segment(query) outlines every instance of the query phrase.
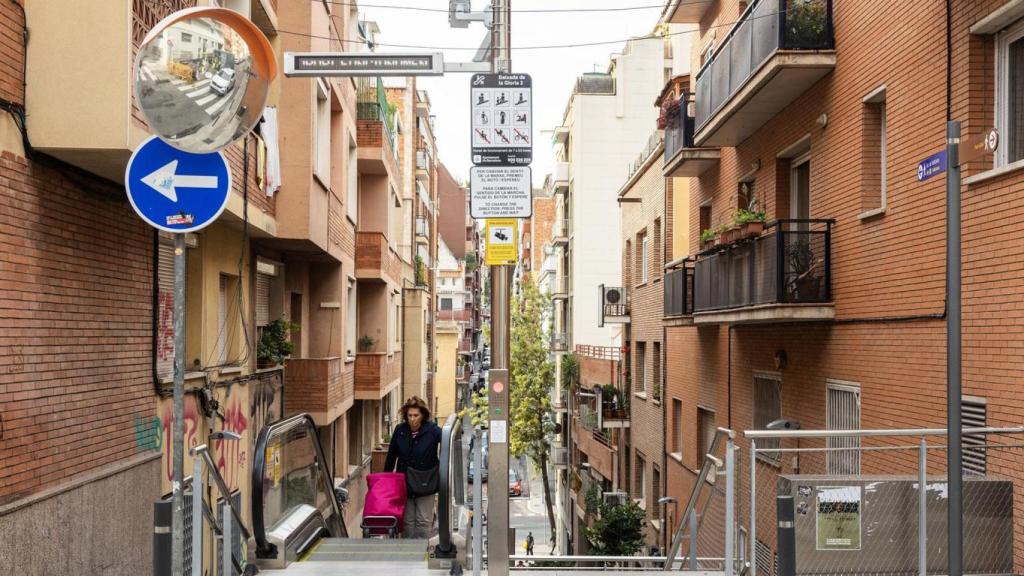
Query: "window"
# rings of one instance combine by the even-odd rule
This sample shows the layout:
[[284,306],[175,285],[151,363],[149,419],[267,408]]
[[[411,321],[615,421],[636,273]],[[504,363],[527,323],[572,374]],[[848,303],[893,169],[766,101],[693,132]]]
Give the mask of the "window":
[[[780,380],[773,376],[762,375],[754,377],[754,429],[767,429],[767,424],[781,417]],[[758,458],[777,465],[782,461],[779,452],[758,452]],[[758,449],[778,449],[780,445],[779,439],[762,439],[757,442]]]
[[623,264],[623,270],[624,286],[630,286],[634,284],[633,278],[632,267],[633,245],[631,240],[626,240],[625,250],[623,256],[624,261]]
[[314,174],[324,186],[329,186],[330,180],[330,120],[331,116],[330,109],[330,91],[326,83],[317,78],[316,83],[316,98],[314,142]]
[[239,328],[240,318],[238,306],[238,277],[229,275],[221,274],[219,280],[218,321],[218,331],[215,364],[223,365],[237,361],[228,359],[236,357],[237,336],[240,332]]
[[647,390],[646,386],[647,382],[646,365],[646,343],[642,342],[636,342],[635,368],[634,366],[636,393],[646,394]]
[[156,349],[157,375],[161,380],[174,378],[173,365],[175,349],[174,334],[174,250],[173,239],[161,233],[158,248],[157,262],[158,288],[158,327]]
[[440,298],[440,310],[445,311],[449,311],[453,309],[453,298]]
[[704,48],[700,54],[700,66],[704,66],[708,61],[710,61],[713,54],[714,48],[714,43],[709,41],[709,44]]
[[655,278],[660,278],[662,274],[662,264],[663,266],[662,250],[661,219],[659,218],[654,220],[654,228],[653,255],[654,268],[652,276]]
[[1024,20],[1010,27],[997,37],[996,64],[996,103],[996,119],[1001,138],[1006,144],[997,148],[997,164],[1003,165],[1024,159]]
[[182,32],[181,35],[181,41],[184,43],[191,43],[192,41],[192,35],[188,33]]
[[755,182],[752,180],[739,181],[737,187],[736,208],[741,209],[751,209],[751,200],[755,198],[754,193],[754,188]]
[[711,229],[712,225],[712,206],[710,204],[706,205],[700,206],[699,217],[699,229],[698,233],[701,233],[705,230]]
[[393,300],[394,316],[395,320],[394,325],[394,340],[396,347],[400,349],[401,338],[402,334],[402,322],[400,321],[401,315],[401,299],[400,294],[396,292],[393,296]]
[[715,413],[708,409],[702,407],[698,407],[697,412],[698,423],[697,454],[698,460],[697,465],[698,468],[704,464],[704,456],[711,451],[712,446],[717,429],[715,421]]
[[636,453],[635,478],[634,495],[641,503],[645,503],[647,494],[646,487],[646,462],[641,452],[637,451]]
[[357,144],[353,135],[349,132],[348,145],[348,155],[347,209],[347,214],[353,222],[357,221],[358,215],[358,194],[359,182],[358,159]]
[[[986,434],[964,434],[962,438],[962,466],[964,474],[979,475],[985,475],[987,468],[986,447]],[[963,397],[961,401],[962,428],[983,428],[987,426],[987,404],[985,398],[969,397]]]
[[640,264],[640,282],[644,283],[648,281],[649,253],[649,239],[645,232],[641,238],[639,249],[640,249],[640,256],[639,260]]
[[345,343],[347,350],[347,358],[354,358],[356,349],[357,319],[357,284],[354,278],[349,277],[347,281],[347,291],[346,296],[347,300],[346,337]]
[[883,86],[876,89],[864,98],[861,146],[862,144],[861,175],[862,180],[861,201],[861,210],[865,212],[886,208],[887,178],[887,163],[886,90]]
[[[860,428],[860,387],[856,384],[828,381],[826,388],[826,428],[830,430],[855,430]],[[829,474],[851,475],[860,473],[860,439],[853,437],[828,438],[826,444],[828,449],[849,449],[826,452],[826,466]]]
[[652,377],[652,389],[653,399],[656,401],[660,401],[662,389],[661,380],[661,342],[653,342],[653,353],[652,355],[653,367],[651,375]]
[[649,509],[652,510],[652,518],[657,519],[661,518],[661,507],[657,502],[661,494],[661,472],[658,466],[656,464],[653,468],[653,482],[651,498],[651,502],[649,502]]
[[670,440],[671,452],[675,456],[681,459],[683,442],[682,425],[683,411],[681,399],[673,398],[672,403],[672,435]]

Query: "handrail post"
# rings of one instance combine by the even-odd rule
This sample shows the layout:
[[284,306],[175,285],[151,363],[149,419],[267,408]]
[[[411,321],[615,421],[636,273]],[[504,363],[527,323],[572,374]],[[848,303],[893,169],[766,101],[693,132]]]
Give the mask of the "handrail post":
[[749,530],[750,538],[750,576],[756,576],[756,572],[757,568],[756,563],[757,559],[756,552],[756,521],[757,507],[756,484],[756,469],[757,453],[756,440],[751,438],[750,455],[750,524]]
[[927,576],[927,459],[927,449],[926,438],[922,437],[920,440],[918,462],[918,478],[919,488],[918,503],[919,507],[918,514],[918,548],[919,576]]
[[696,508],[690,510],[688,521],[689,521],[689,534],[688,545],[689,549],[688,554],[688,568],[691,570],[698,570],[699,568],[697,561],[697,542],[698,520]]
[[192,576],[203,576],[203,534],[204,530],[203,515],[203,507],[205,495],[204,463],[202,458],[193,458],[192,491],[192,562],[191,572]]
[[230,575],[234,573],[232,562],[233,549],[232,544],[234,533],[233,517],[229,513],[232,509],[230,494],[223,494],[224,502],[222,505],[222,515],[223,521],[221,541],[222,547],[222,569],[221,574],[226,575]]
[[725,461],[726,475],[725,518],[724,576],[733,576],[734,571],[735,521],[735,447],[733,439],[728,437],[726,445]]

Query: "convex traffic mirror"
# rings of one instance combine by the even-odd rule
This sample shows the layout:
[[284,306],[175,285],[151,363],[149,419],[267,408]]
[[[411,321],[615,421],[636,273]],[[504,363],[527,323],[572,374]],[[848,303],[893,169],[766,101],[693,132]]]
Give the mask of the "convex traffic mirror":
[[252,22],[237,12],[222,8],[192,8],[177,12],[158,23],[143,40],[136,58],[134,72],[134,88],[137,103],[150,128],[162,139],[179,150],[195,153],[208,153],[221,149],[248,133],[260,119],[268,97],[270,86],[277,72],[276,60],[268,40]]

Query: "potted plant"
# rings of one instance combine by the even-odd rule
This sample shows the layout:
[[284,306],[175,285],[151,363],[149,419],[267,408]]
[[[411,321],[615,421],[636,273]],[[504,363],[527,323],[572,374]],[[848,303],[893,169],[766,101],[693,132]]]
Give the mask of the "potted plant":
[[299,329],[299,325],[282,318],[271,322],[263,328],[257,347],[257,368],[266,368],[280,365],[294,350],[294,344],[290,339],[290,332]]
[[701,231],[700,236],[700,240],[702,249],[706,249],[710,248],[714,245],[717,234],[714,229],[709,228]]
[[786,247],[788,264],[787,277],[788,296],[792,302],[815,301],[822,297],[821,290],[822,275],[815,273],[819,263],[809,243],[805,240],[792,243]]
[[720,245],[728,244],[732,242],[732,229],[731,225],[722,223],[716,229],[718,240],[717,244]]
[[764,231],[765,225],[766,215],[764,211],[758,209],[758,203],[756,198],[752,198],[747,208],[741,208],[737,209],[734,215],[734,223],[740,230],[739,235],[739,239],[749,238],[758,236]]
[[370,352],[377,341],[369,335],[363,335],[358,342],[360,351],[364,353]]

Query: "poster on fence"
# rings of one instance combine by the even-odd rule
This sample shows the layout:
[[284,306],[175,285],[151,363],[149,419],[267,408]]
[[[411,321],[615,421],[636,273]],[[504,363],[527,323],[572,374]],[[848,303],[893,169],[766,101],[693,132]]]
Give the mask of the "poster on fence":
[[816,550],[861,550],[861,486],[842,486],[836,487],[818,486],[816,490]]

